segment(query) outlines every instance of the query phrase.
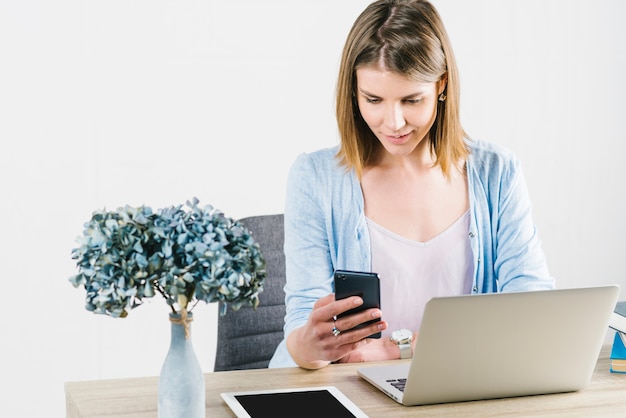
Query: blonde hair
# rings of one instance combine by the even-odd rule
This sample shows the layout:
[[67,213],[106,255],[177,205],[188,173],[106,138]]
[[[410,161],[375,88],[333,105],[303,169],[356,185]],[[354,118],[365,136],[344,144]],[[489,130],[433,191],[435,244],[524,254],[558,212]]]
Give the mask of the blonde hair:
[[361,116],[356,99],[356,70],[361,67],[374,66],[398,73],[416,81],[429,83],[447,79],[445,90],[446,100],[438,101],[436,119],[429,133],[431,151],[444,174],[449,177],[453,166],[466,159],[469,153],[465,139],[466,135],[460,123],[459,110],[460,97],[458,72],[451,45],[440,17],[435,8],[427,0],[378,0],[369,5],[356,20],[347,38],[342,54],[336,92],[336,114],[341,142],[338,158],[348,169],[354,168],[360,178],[363,167],[372,162],[382,147]]

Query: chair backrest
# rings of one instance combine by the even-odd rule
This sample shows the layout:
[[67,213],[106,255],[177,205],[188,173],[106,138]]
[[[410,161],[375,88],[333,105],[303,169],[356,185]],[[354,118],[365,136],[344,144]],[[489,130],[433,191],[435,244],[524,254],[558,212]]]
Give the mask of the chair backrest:
[[217,347],[214,370],[218,371],[266,368],[276,348],[282,340],[284,335],[283,331],[285,312],[284,288],[286,279],[284,248],[284,220],[282,214],[257,216],[240,219],[241,223],[248,228],[253,238],[259,245],[266,262],[267,275],[263,290],[259,295],[260,303],[256,310],[246,305],[235,311],[229,308],[226,314],[218,317],[218,326]]

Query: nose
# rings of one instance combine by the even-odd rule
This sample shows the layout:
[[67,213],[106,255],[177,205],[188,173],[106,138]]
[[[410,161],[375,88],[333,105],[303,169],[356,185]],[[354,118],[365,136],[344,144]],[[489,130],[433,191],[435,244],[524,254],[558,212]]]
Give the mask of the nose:
[[386,128],[394,132],[400,130],[406,123],[401,105],[402,104],[392,104],[390,103],[387,108],[385,112],[385,116],[384,123]]

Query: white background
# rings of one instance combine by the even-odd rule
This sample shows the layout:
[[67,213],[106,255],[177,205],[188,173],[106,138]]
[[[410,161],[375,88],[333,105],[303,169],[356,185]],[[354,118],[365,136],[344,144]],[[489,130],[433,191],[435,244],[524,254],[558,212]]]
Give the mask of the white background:
[[[335,79],[341,49],[351,23],[369,1],[339,0],[233,0],[229,1],[145,0],[0,0],[0,273],[2,288],[0,379],[0,417],[61,417],[65,415],[63,383],[69,381],[158,374],[169,344],[168,308],[157,298],[120,319],[97,316],[84,310],[84,290],[73,288],[67,278],[76,272],[69,253],[94,209],[146,204],[155,208],[183,203],[194,196],[234,217],[282,212],[287,170],[298,153],[337,144],[333,107]],[[626,289],[626,177],[623,167],[626,150],[626,27],[623,23],[626,7],[622,0],[436,0],[456,51],[462,82],[462,119],[470,136],[501,143],[513,149],[522,159],[534,205],[534,213],[551,269],[561,288],[618,282]],[[194,346],[206,373],[212,371],[215,346],[216,306],[198,305],[193,326]]]

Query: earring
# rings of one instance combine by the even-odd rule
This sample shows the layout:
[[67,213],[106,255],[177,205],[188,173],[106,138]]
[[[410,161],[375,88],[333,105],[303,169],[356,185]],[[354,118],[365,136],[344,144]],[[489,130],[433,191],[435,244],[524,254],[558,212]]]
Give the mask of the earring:
[[444,102],[445,101],[447,97],[445,93],[443,91],[438,97],[438,99],[440,102]]

